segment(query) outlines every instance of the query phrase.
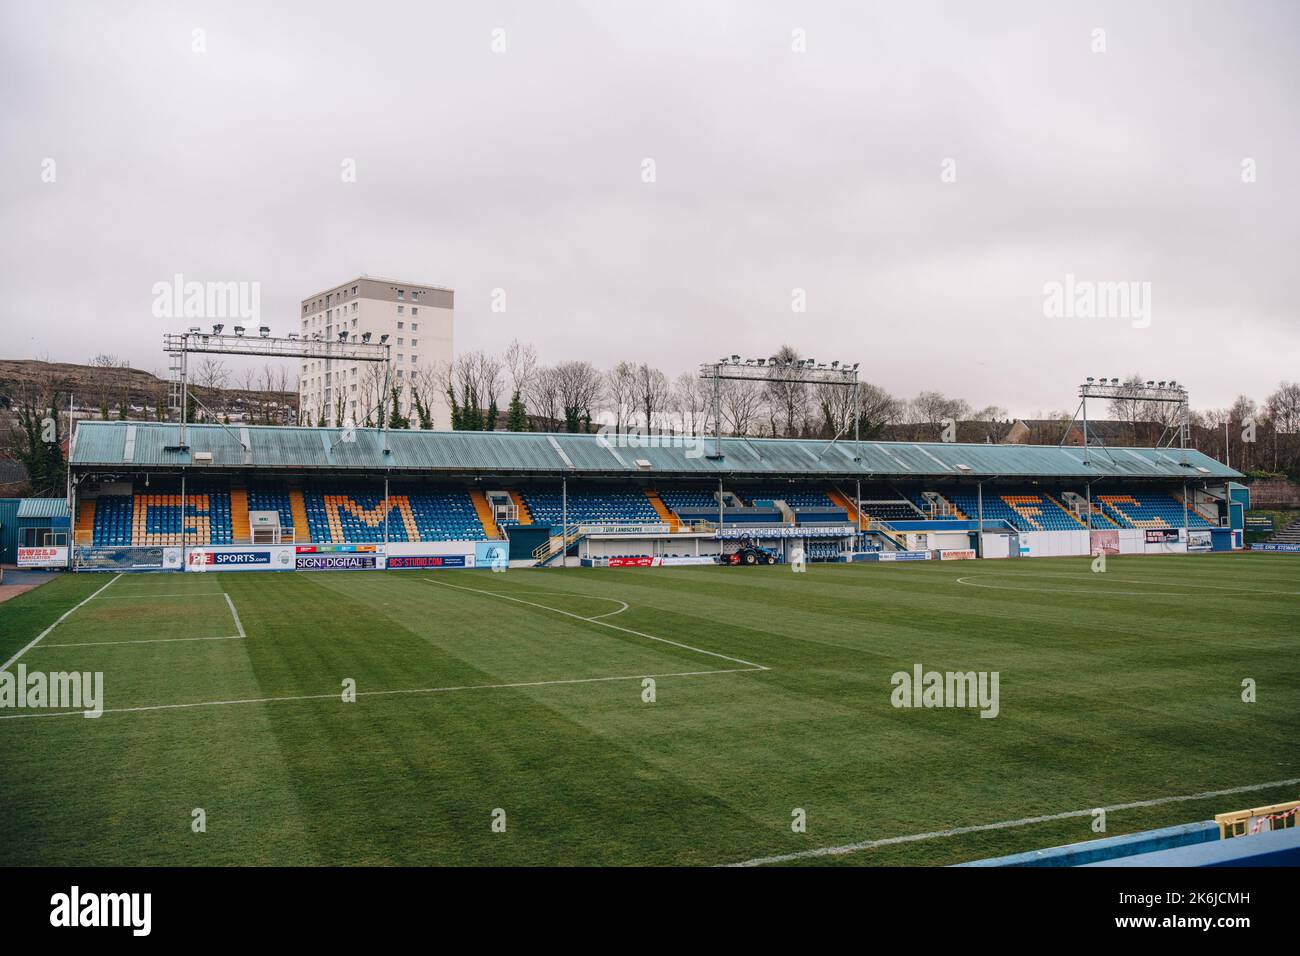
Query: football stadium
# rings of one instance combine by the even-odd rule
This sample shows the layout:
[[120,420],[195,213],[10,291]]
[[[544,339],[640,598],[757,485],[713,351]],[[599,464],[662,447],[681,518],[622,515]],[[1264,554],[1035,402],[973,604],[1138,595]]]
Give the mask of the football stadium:
[[649,435],[509,433],[88,421],[79,425],[69,453],[69,502],[44,539],[65,535],[73,572],[1,605],[3,672],[99,675],[77,698],[55,682],[0,716],[7,777],[2,862],[16,864],[1016,864],[1061,865],[1171,853],[1190,866],[1205,852],[1287,854],[1249,841],[1292,836],[1300,769],[1295,760],[1300,668],[1292,648],[1300,568],[1289,556],[1240,551],[1247,494],[1237,471],[1187,447],[1137,449],[732,438],[694,442]]
[[1300,235],[1298,3],[1151,0],[1141,3],[576,2],[223,4],[10,0],[0,38],[9,109],[0,110],[0,209],[0,867],[8,940],[97,948],[115,936],[214,946],[389,947],[467,927],[534,948],[551,928],[640,943],[693,903],[734,946],[838,926],[918,947],[1002,948],[1135,930],[1290,932],[1288,868],[1300,868],[1300,330],[1293,276]]

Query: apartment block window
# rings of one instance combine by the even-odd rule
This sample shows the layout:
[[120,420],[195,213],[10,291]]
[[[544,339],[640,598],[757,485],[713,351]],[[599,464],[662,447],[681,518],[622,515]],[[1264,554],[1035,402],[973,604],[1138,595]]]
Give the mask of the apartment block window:
[[404,345],[404,340],[402,337],[398,337],[396,343],[399,347],[400,346]]
[[416,364],[418,357],[417,355],[413,354],[412,354],[410,358],[410,360],[412,364]]
[[397,308],[397,314],[400,315],[404,314],[405,307],[400,305]]
[[352,328],[356,328],[358,320],[354,317],[351,322],[351,324]]
[[413,338],[411,341],[411,347],[413,348],[418,347],[418,340]]
[[399,321],[398,323],[397,321],[397,329],[401,331],[404,327],[404,323]]
[[397,362],[401,363],[404,359],[404,357],[402,353],[398,353],[396,357]]
[[397,297],[399,300],[404,299],[405,295],[403,289],[397,289]]
[[418,307],[413,306],[411,310],[411,315],[413,316],[418,315]]
[[411,331],[418,331],[418,323],[413,322],[411,325]]
[[356,297],[358,290],[358,286],[353,286],[351,290],[351,294]]
[[355,313],[357,312],[358,304],[354,302],[351,307],[352,312]]
[[402,369],[398,369],[396,372],[396,377],[398,378],[402,378],[404,374]]

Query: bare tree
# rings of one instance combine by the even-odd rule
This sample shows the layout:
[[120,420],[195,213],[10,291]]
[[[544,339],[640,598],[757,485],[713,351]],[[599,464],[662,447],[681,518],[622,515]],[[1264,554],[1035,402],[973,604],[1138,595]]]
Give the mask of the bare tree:
[[623,360],[605,374],[605,388],[606,404],[613,415],[615,432],[621,434],[632,424],[637,404],[636,393],[636,366]]
[[735,436],[751,435],[755,430],[765,405],[765,388],[768,383],[756,383],[731,379],[723,382],[721,388],[721,415],[724,430]]
[[672,392],[671,405],[677,416],[677,424],[684,433],[690,435],[699,435],[704,433],[710,417],[710,395],[700,380],[698,373],[687,371],[679,375],[675,381]]
[[802,433],[807,414],[809,387],[805,382],[777,381],[786,366],[801,362],[802,358],[798,350],[788,345],[782,345],[774,357],[776,365],[771,370],[772,380],[765,383],[765,395],[768,405],[768,413],[773,437],[797,437]]
[[1264,407],[1272,425],[1273,439],[1273,470],[1278,471],[1280,467],[1286,466],[1288,471],[1295,471],[1300,453],[1296,440],[1300,435],[1300,384],[1282,382],[1277,389],[1266,398]]
[[669,381],[663,372],[642,362],[636,367],[633,379],[633,395],[638,409],[644,417],[646,433],[652,432],[655,417],[664,411],[668,403],[671,391]]
[[598,406],[603,394],[603,375],[588,361],[566,361],[557,365],[555,369],[566,431],[575,432],[589,430],[592,420],[592,409]]
[[536,350],[532,344],[522,344],[515,338],[506,349],[503,356],[504,365],[509,375],[511,392],[522,396],[526,394],[531,380],[536,371],[537,363]]
[[560,375],[556,367],[541,367],[531,378],[526,390],[527,405],[531,415],[541,420],[545,430],[558,431],[563,420]]

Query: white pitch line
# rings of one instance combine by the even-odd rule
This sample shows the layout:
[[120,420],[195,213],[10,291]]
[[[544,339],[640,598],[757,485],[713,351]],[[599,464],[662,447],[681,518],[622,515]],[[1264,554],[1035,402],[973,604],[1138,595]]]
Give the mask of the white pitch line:
[[102,600],[118,599],[125,600],[140,600],[142,596],[148,599],[159,598],[182,597],[222,596],[223,592],[217,591],[201,592],[203,591],[187,592],[150,593],[145,589],[135,589],[140,593],[136,594],[121,593],[123,589],[119,588],[119,593],[102,598]]
[[246,639],[246,634],[229,595],[223,592],[216,592],[224,598],[229,608],[238,633],[234,635],[160,639],[134,639],[117,641],[46,644],[42,645],[42,649],[53,648],[72,648],[148,644],[222,640],[241,640]]
[[121,573],[117,573],[110,581],[62,615],[57,620],[21,649],[4,664],[0,666],[0,671],[5,671],[22,657],[22,655],[35,646],[73,613],[82,607],[109,587],[121,577]]
[[842,855],[878,847],[924,841],[973,833],[1022,827],[1036,824],[1090,816],[1099,808],[1108,813],[1212,798],[1300,784],[1300,778],[1289,778],[1270,782],[1186,795],[1172,796],[1132,802],[1097,808],[1092,808],[970,826],[957,827],[952,829],[863,841],[858,843],[828,847],[752,859],[727,865],[733,867],[751,867],[811,858]]
[[[536,687],[636,680],[716,675],[747,672],[755,668],[746,668],[645,674],[493,684],[437,687],[376,691],[359,691],[356,696],[387,696],[428,694],[478,690],[518,689]],[[341,701],[341,692],[333,692],[326,694],[302,695],[246,699],[238,699],[103,709],[103,714],[192,709],[209,707],[321,700]],[[0,714],[0,720],[47,717],[84,716],[84,710]]]
[[233,602],[228,594],[223,592],[223,596],[229,608],[237,630],[239,639],[245,638],[246,636]]
[[40,649],[63,648],[73,648],[143,644],[170,643],[223,640],[240,640],[245,638],[243,634],[237,635],[164,639],[141,639],[117,641],[73,643],[51,644],[43,644]]
[[[667,644],[690,651],[745,665],[756,670],[770,670],[767,666],[754,663],[746,660],[691,646],[683,643],[637,631],[594,618],[590,618],[570,612],[528,601],[498,592],[454,585],[426,577],[425,579],[442,586],[503,599],[549,611],[651,640]],[[585,595],[574,595],[580,597]]]
[[623,613],[624,611],[628,610],[629,606],[626,602],[619,601],[611,598],[604,598],[604,600],[613,600],[622,605],[619,609],[601,614],[585,618],[590,621],[594,621]]

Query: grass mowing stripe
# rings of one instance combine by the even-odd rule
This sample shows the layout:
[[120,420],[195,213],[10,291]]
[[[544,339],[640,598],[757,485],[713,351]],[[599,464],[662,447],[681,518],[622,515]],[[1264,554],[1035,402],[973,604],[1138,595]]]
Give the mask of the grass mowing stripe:
[[[649,678],[689,677],[741,673],[764,668],[748,667],[715,670],[560,679],[512,683],[400,689],[373,691],[357,691],[355,696],[386,697],[390,696],[430,694],[477,690],[493,690],[637,680]],[[341,701],[341,694],[336,691],[326,694],[321,694],[193,702],[102,709],[103,714],[118,714],[191,709],[224,706],[324,700]],[[0,720],[46,717],[61,717],[83,715],[83,710],[69,710],[0,715]]]

